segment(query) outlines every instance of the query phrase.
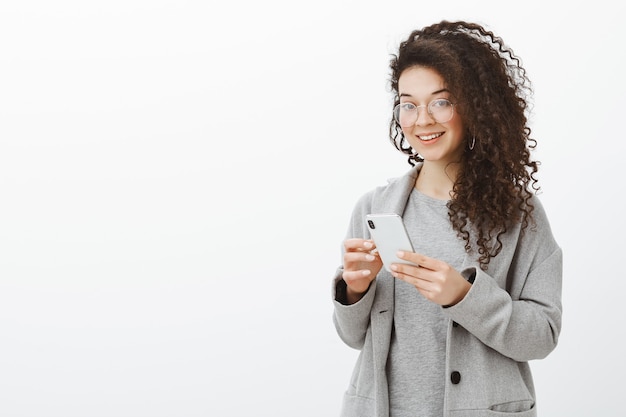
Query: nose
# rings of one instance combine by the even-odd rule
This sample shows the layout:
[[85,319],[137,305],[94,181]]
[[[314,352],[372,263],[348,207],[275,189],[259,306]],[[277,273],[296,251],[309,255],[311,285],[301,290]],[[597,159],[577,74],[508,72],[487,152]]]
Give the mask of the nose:
[[422,126],[428,125],[433,123],[435,121],[432,117],[428,112],[426,106],[418,106],[417,110],[416,108],[417,113],[416,122],[415,120],[415,125]]

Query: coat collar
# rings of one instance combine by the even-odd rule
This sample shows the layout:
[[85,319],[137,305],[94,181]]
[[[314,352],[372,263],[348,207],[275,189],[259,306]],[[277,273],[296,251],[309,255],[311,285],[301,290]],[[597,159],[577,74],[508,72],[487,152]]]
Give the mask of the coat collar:
[[374,199],[372,208],[372,212],[387,213],[395,213],[401,215],[403,214],[410,195],[415,186],[416,179],[423,164],[419,163],[412,168],[404,175],[400,177],[388,180],[388,185],[382,188],[381,194]]

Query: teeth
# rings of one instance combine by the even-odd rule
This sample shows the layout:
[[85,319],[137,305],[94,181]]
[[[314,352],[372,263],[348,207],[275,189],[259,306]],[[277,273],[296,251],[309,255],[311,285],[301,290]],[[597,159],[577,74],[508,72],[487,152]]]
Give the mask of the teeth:
[[444,134],[442,133],[435,133],[437,134],[433,134],[426,136],[419,136],[420,140],[427,141],[434,139]]

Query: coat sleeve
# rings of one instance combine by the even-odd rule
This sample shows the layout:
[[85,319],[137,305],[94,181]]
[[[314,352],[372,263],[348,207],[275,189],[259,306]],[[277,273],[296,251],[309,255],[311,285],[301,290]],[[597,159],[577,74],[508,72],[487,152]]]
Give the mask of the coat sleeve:
[[561,302],[562,280],[562,250],[555,242],[541,205],[537,202],[534,213],[536,225],[528,228],[514,241],[508,242],[508,247],[514,247],[514,253],[508,258],[506,268],[500,268],[498,276],[490,276],[487,272],[477,269],[474,283],[465,298],[455,306],[445,309],[445,313],[488,346],[502,354],[517,361],[525,361],[544,358],[556,347],[561,328],[562,306]]
[[333,282],[333,300],[334,306],[333,321],[337,332],[342,341],[347,345],[355,349],[361,349],[364,345],[366,333],[369,326],[371,310],[376,291],[376,281],[373,282],[365,295],[357,303],[350,305],[345,305],[337,301],[336,294],[337,285],[342,279],[340,274],[341,268],[338,271],[338,275]]
[[[364,343],[367,330],[369,326],[371,308],[373,304],[376,291],[376,280],[373,281],[365,295],[358,302],[351,305],[344,305],[338,297],[337,289],[338,285],[342,285],[342,280],[343,266],[340,266],[336,272],[332,284],[332,294],[334,307],[333,320],[336,330],[341,340],[349,346],[355,349],[361,349]],[[370,239],[369,233],[365,225],[365,215],[369,213],[373,193],[371,192],[360,198],[353,211],[347,233],[346,238],[361,238]],[[344,250],[342,246],[342,259]]]

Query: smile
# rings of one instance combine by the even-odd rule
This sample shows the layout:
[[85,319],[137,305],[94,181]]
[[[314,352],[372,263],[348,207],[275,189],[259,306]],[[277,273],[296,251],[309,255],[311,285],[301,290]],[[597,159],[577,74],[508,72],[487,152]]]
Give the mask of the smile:
[[436,134],[432,134],[424,136],[418,136],[419,139],[423,141],[429,141],[439,137],[443,135],[445,133],[434,133]]

